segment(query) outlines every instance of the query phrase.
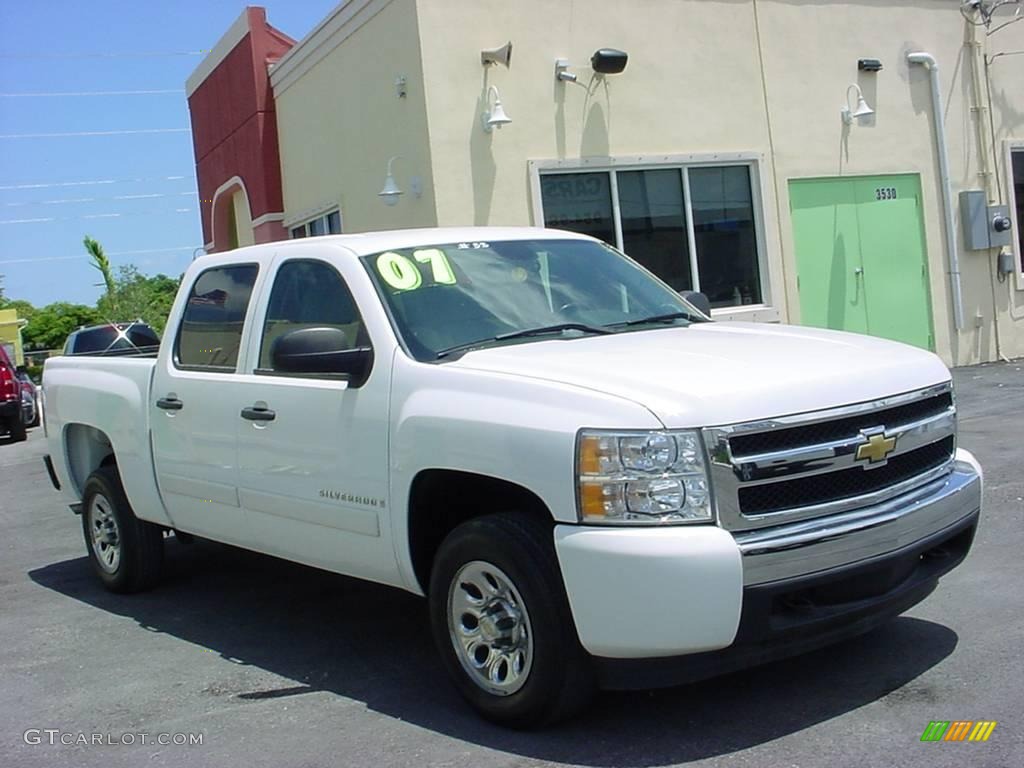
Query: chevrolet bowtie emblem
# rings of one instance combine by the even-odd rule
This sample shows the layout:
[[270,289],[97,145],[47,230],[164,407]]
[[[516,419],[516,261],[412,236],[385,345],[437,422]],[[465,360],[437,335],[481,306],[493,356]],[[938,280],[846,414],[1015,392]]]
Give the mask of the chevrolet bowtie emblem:
[[884,461],[888,455],[894,451],[896,446],[897,441],[895,437],[886,437],[883,433],[879,432],[871,435],[864,434],[863,436],[868,441],[857,448],[856,457],[858,461],[867,461],[872,464]]

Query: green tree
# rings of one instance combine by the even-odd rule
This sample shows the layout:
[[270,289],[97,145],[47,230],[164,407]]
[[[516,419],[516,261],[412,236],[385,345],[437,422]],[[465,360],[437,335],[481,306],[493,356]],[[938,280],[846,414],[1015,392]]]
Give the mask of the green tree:
[[44,307],[36,309],[22,333],[23,341],[32,348],[55,349],[61,348],[70,333],[83,325],[90,325],[100,322],[100,316],[96,309],[83,305],[64,302],[55,302]]
[[159,334],[163,331],[180,282],[180,278],[175,279],[163,274],[150,277],[144,275],[133,265],[126,265],[119,268],[111,289],[97,301],[97,309],[104,319],[114,322],[128,321],[140,319],[152,326]]
[[37,310],[31,303],[26,300],[16,299],[6,299],[0,296],[0,309],[15,309],[19,318],[30,320]]

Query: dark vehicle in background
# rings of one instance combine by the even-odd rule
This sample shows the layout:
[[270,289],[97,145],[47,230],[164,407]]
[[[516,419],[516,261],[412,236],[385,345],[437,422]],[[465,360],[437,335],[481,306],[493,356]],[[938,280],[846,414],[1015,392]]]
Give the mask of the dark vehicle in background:
[[0,433],[8,436],[11,441],[18,442],[26,439],[26,424],[24,417],[22,394],[22,383],[18,376],[15,364],[9,358],[5,349],[0,345]]
[[154,329],[142,321],[129,322],[109,323],[81,328],[71,333],[66,340],[63,351],[63,355],[116,356],[156,356],[161,340]]
[[21,383],[21,390],[23,409],[23,422],[28,427],[38,427],[41,419],[39,389],[25,370],[18,368],[17,377]]

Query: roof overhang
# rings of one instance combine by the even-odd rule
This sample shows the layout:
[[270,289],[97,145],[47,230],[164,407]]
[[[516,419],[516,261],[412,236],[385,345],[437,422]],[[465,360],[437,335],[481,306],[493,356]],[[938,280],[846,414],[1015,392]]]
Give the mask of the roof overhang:
[[249,16],[249,9],[247,6],[189,77],[186,82],[186,96],[190,97],[210,75],[227,56],[250,31]]
[[276,95],[283,92],[322,59],[390,4],[394,0],[343,0],[335,9],[276,62],[270,72],[271,84]]

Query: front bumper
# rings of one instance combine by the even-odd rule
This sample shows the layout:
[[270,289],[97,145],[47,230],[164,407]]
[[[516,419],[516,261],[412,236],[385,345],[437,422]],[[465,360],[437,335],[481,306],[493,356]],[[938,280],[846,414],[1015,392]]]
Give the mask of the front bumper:
[[605,688],[655,687],[680,683],[810,650],[868,630],[910,608],[933,591],[939,577],[958,565],[969,551],[980,512],[982,479],[979,465],[969,453],[959,450],[953,472],[941,481],[880,505],[830,517],[734,535],[710,526],[631,529],[558,526],[555,531],[556,548],[581,643],[595,658]]

